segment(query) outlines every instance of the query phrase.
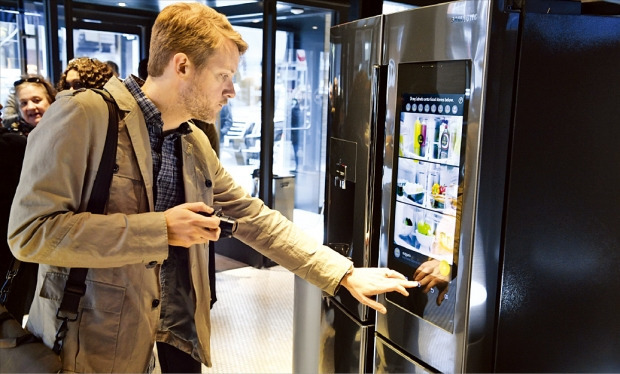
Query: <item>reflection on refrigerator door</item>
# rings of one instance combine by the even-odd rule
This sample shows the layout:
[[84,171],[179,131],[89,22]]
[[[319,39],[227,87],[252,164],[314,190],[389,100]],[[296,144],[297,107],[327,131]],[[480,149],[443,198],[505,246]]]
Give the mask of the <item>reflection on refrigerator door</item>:
[[[463,192],[468,170],[476,170],[476,152],[464,153],[471,137],[475,142],[477,135],[469,123],[478,121],[471,95],[473,70],[482,67],[476,60],[484,50],[484,40],[467,37],[472,34],[485,35],[489,1],[459,1],[385,16],[384,38],[384,62],[390,66],[388,81],[393,82],[387,91],[386,139],[395,139],[393,147],[386,147],[384,158],[384,172],[382,210],[389,222],[382,226],[380,266],[388,266],[419,282],[421,287],[411,290],[407,297],[394,292],[378,297],[388,310],[386,315],[377,314],[376,332],[375,371],[380,373],[395,372],[463,372],[459,357],[463,354],[464,327],[467,314],[466,298],[470,272],[468,255],[470,250],[461,248],[461,239],[471,228],[471,222],[462,220]],[[476,71],[476,79],[484,75]],[[463,18],[468,22],[454,22]]]
[[362,373],[372,371],[372,351],[368,351],[368,341],[372,342],[374,334],[374,325],[363,325],[330,297],[324,297],[322,303],[320,342],[321,348],[319,362],[319,373]]
[[[332,28],[332,50],[344,59],[333,62],[337,74],[332,76],[339,107],[358,108],[354,78],[367,73],[364,63],[353,59],[357,55],[380,56],[379,64],[387,70],[385,104],[384,135],[369,138],[382,143],[383,178],[376,188],[382,191],[380,213],[379,266],[388,266],[422,283],[406,297],[394,292],[377,297],[388,311],[366,319],[353,317],[358,312],[335,302],[323,309],[327,336],[347,338],[346,348],[358,353],[359,329],[366,325],[375,327],[374,372],[381,373],[457,372],[620,372],[620,357],[617,350],[598,348],[618,346],[617,309],[610,295],[620,294],[620,286],[615,278],[620,264],[615,248],[620,248],[620,238],[608,222],[618,222],[620,199],[609,199],[609,187],[620,184],[619,173],[608,173],[620,164],[617,142],[620,126],[609,126],[620,118],[617,95],[609,95],[609,87],[620,87],[620,17],[585,15],[579,1],[529,1],[459,0],[381,16],[371,21],[380,24],[381,37],[367,40],[369,20],[360,20]],[[350,125],[338,109],[331,114],[336,120],[332,137],[348,140],[360,147],[366,143],[355,136],[367,130]],[[358,357],[324,355],[344,362],[325,367],[328,372],[349,371]],[[348,166],[345,187],[361,188],[366,174]],[[351,245],[353,260],[358,259],[356,239],[365,231],[353,228]],[[360,152],[346,163],[360,165],[368,153]],[[584,338],[594,336],[597,344],[583,344]],[[561,293],[548,287],[560,284]],[[362,216],[362,210],[353,210],[353,216]],[[355,205],[365,196],[355,195]],[[357,327],[348,332],[340,326]]]
[[375,373],[379,374],[388,373],[410,373],[419,374],[434,373],[431,370],[426,368],[409,357],[401,350],[393,346],[379,335],[376,339]]

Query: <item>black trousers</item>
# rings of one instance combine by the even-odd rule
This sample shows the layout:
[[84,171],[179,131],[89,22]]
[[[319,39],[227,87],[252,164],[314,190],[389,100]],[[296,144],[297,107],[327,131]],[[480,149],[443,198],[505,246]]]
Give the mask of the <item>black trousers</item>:
[[[201,373],[201,363],[197,361],[190,355],[174,347],[162,342],[157,342],[157,351],[162,373]],[[214,242],[209,242],[209,275],[211,295],[211,308],[216,301],[215,280],[215,267]]]
[[201,363],[197,361],[190,355],[172,346],[162,342],[157,342],[157,351],[162,373],[201,373]]

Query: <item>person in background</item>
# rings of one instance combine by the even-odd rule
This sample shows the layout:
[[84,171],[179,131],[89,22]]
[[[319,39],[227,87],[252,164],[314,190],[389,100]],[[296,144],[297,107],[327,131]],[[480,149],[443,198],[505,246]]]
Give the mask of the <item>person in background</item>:
[[115,77],[119,77],[119,66],[113,61],[109,60],[109,61],[104,62],[108,65],[112,71]]
[[[27,136],[39,122],[42,116],[55,99],[56,92],[50,83],[41,76],[37,75],[26,75],[14,83],[14,88],[10,94],[8,102],[17,106],[18,114],[8,123],[8,127],[0,126],[0,170],[2,170],[2,183],[0,183],[0,238],[6,238],[11,205],[20,177],[26,146]],[[12,288],[5,305],[8,311],[19,321],[27,314],[34,296],[37,279],[38,263],[20,263],[19,270],[12,283]],[[4,277],[13,263],[14,258],[5,239],[0,244],[0,276]],[[4,119],[2,113],[0,113],[0,120]],[[0,104],[0,109],[4,108]]]
[[148,62],[148,58],[144,58],[139,62],[138,71],[138,77],[142,79],[142,80],[146,80],[148,75],[148,69],[147,71]]
[[56,91],[52,85],[43,77],[39,75],[27,75],[14,82],[14,88],[12,92],[15,96],[15,99],[19,108],[19,117],[17,121],[9,125],[10,130],[26,136],[38,125],[43,115],[54,101],[56,95]]
[[[40,263],[37,290],[26,328],[51,348],[61,322],[56,316],[67,273],[71,267],[88,268],[88,281],[78,319],[68,322],[61,355],[64,372],[144,372],[151,369],[154,344],[190,355],[196,365],[186,368],[173,361],[162,372],[200,372],[201,363],[211,367],[210,338],[211,330],[207,243],[220,239],[220,218],[213,214],[216,206],[238,221],[235,237],[332,296],[342,287],[362,303],[386,314],[386,308],[372,297],[389,291],[409,295],[407,289],[419,284],[388,268],[354,268],[352,261],[321,244],[275,210],[269,209],[260,199],[251,197],[221,165],[206,135],[191,123],[192,117],[213,124],[222,106],[235,96],[232,79],[248,46],[224,15],[203,4],[178,2],[163,8],[152,27],[147,81],[131,76],[122,81],[114,77],[105,85],[123,114],[119,128],[117,163],[105,215],[84,212],[100,159],[107,128],[107,106],[101,96],[88,90],[75,95],[63,95],[50,109],[28,143],[24,164],[9,220],[8,241],[14,255],[20,260]],[[65,131],[68,125],[79,127],[73,131]]]
[[291,132],[290,137],[293,148],[294,157],[295,161],[295,168],[300,170],[300,142],[302,137],[304,133],[304,125],[303,121],[304,116],[302,112],[300,103],[297,98],[293,98],[291,105],[290,120],[290,124]]
[[76,90],[82,88],[93,88],[102,89],[105,84],[114,74],[109,65],[98,60],[86,57],[80,57],[72,60],[68,63],[58,82],[57,87],[58,91],[69,90]]
[[[2,183],[0,183],[0,238],[4,238],[0,242],[0,276],[4,278],[13,263],[14,258],[6,241],[9,216],[12,201],[19,181],[26,145],[27,138],[19,133],[13,132],[4,127],[0,127],[0,170],[2,170]],[[12,289],[6,301],[5,306],[10,313],[19,321],[27,314],[34,296],[37,279],[38,264],[34,263],[21,263],[19,270],[12,284]],[[0,111],[0,119],[4,118]],[[4,107],[0,103],[0,110]]]
[[220,136],[223,140],[223,136],[227,134],[229,129],[232,127],[233,122],[232,113],[230,107],[230,103],[227,103],[229,104],[223,106],[220,112],[219,120],[220,130]]
[[15,95],[13,90],[8,96],[6,103],[3,108],[4,113],[3,114],[1,123],[6,129],[11,129],[11,125],[19,121],[19,107],[16,100]]

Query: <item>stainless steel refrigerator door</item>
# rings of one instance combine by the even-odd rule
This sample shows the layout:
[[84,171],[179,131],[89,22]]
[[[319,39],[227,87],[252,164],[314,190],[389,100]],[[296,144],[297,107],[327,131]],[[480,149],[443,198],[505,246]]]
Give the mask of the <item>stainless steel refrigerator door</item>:
[[321,307],[322,311],[321,316],[320,344],[322,348],[319,357],[319,373],[357,373],[361,374],[372,372],[374,345],[374,325],[363,325],[330,297],[324,297]]
[[540,14],[527,13],[523,17],[522,36],[512,143],[509,185],[507,196],[506,227],[499,317],[497,325],[496,372],[620,372],[620,327],[617,304],[620,288],[617,277],[620,264],[620,199],[614,194],[620,182],[619,164],[620,110],[618,91],[620,84],[620,19],[616,17]]
[[[380,187],[379,180],[375,180],[375,169],[383,167],[374,155],[374,149],[383,137],[383,128],[377,129],[372,122],[372,92],[373,67],[381,62],[381,51],[380,47],[382,26],[382,17],[378,16],[333,27],[331,31],[329,108],[327,129],[328,139],[325,221],[325,244],[351,258],[356,267],[376,266],[378,262],[378,230],[372,225],[372,221],[380,207],[379,200],[374,198]],[[361,305],[344,289],[334,298],[361,321],[374,323],[374,314],[370,315],[368,307]]]
[[387,341],[379,336],[377,336],[375,343],[376,348],[375,355],[375,368],[374,373],[380,374],[387,373],[409,373],[420,374],[433,373],[433,372],[413,360],[397,348],[392,345]]
[[[486,251],[482,243],[475,242],[474,214],[476,210],[479,167],[478,155],[481,141],[481,127],[487,72],[487,55],[491,2],[486,0],[474,1],[461,1],[420,8],[409,11],[386,16],[384,31],[384,64],[388,66],[388,78],[386,118],[386,146],[384,159],[382,227],[380,265],[387,264],[387,251],[389,247],[391,207],[393,189],[392,182],[394,147],[396,140],[394,131],[399,99],[396,94],[398,78],[398,64],[408,62],[463,60],[471,61],[470,95],[464,137],[465,156],[463,185],[462,212],[460,227],[457,277],[450,284],[451,302],[446,307],[453,308],[452,321],[453,328],[449,331],[439,327],[401,308],[383,297],[378,298],[388,309],[387,315],[377,315],[377,333],[404,354],[428,368],[445,372],[464,372],[464,354],[470,336],[480,337],[492,322],[481,311],[486,310],[487,303],[494,304],[495,281],[484,272],[486,267],[497,267],[497,254],[491,249]],[[479,293],[484,296],[473,299]]]

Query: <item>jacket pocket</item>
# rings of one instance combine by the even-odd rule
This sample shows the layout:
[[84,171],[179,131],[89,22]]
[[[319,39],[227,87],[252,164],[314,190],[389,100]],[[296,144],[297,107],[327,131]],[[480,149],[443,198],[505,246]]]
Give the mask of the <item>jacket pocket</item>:
[[148,211],[148,200],[145,185],[133,147],[126,130],[121,130],[119,134],[118,144],[116,156],[116,163],[114,171],[112,183],[110,189],[110,197],[107,208],[107,213],[118,213],[133,214]]
[[107,208],[109,214],[115,213],[134,214],[146,211],[147,202],[146,191],[142,179],[131,174],[123,174],[119,173],[114,174],[110,190],[110,197]]
[[[125,288],[119,286],[87,280],[86,285],[86,293],[80,300],[79,312],[77,321],[68,323],[68,332],[63,345],[63,366],[65,370],[81,372],[111,372],[114,368],[121,318],[121,313],[125,296]],[[66,274],[49,272],[46,276],[39,296],[60,302],[68,275]]]

